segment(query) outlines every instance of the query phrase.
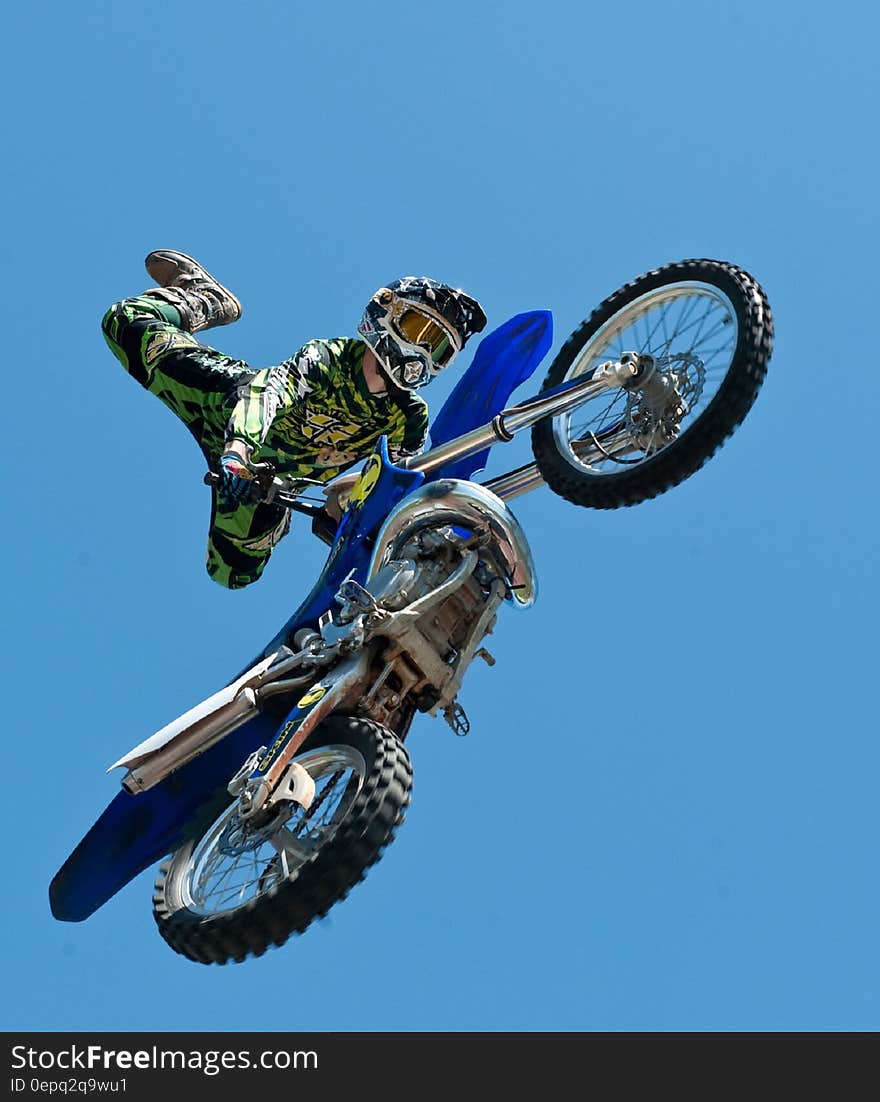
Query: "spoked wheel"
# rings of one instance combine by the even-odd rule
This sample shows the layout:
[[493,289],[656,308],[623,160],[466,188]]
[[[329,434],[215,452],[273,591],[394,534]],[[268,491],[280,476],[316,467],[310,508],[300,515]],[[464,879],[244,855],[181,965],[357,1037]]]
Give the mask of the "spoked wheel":
[[161,868],[154,892],[154,915],[161,934],[172,948],[195,962],[221,964],[259,954],[299,933],[349,893],[392,840],[409,802],[413,774],[406,748],[389,730],[367,720],[333,715],[323,722],[295,759],[315,780],[315,795],[308,809],[293,801],[280,807],[267,821],[255,824],[238,818],[238,800],[227,799],[217,818],[201,835],[182,846]]
[[552,490],[574,503],[601,509],[634,505],[674,487],[703,466],[743,420],[752,405],[764,379],[772,349],[773,333],[771,311],[763,290],[747,272],[718,260],[687,260],[646,273],[606,299],[571,336],[553,361],[542,389],[549,389],[576,377],[592,377],[602,363],[636,356],[643,375],[630,388],[614,387],[567,414],[543,420],[532,429],[532,446],[540,473]]

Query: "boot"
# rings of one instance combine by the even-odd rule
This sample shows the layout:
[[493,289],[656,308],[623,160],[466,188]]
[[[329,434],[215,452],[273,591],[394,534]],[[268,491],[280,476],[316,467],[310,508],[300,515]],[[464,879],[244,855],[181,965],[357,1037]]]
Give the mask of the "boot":
[[181,315],[182,328],[191,333],[237,321],[243,312],[240,302],[230,291],[219,283],[193,258],[174,250],[155,250],[146,257],[145,264],[148,273],[160,289],[150,289],[147,294],[171,303]]

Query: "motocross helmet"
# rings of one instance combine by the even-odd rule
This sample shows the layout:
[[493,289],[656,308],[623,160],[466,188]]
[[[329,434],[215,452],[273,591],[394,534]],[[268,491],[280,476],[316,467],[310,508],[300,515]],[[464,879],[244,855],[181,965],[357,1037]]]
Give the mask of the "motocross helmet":
[[395,386],[405,390],[416,390],[427,384],[449,364],[471,335],[482,330],[486,323],[486,317],[478,302],[460,290],[426,277],[407,276],[380,288],[367,304],[357,331],[374,353],[382,370]]

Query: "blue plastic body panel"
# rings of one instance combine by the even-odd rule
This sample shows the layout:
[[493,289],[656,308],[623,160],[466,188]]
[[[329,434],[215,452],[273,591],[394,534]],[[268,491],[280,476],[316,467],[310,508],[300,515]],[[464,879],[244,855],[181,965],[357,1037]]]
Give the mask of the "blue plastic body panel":
[[261,656],[266,656],[291,639],[296,631],[303,626],[316,626],[319,617],[330,607],[334,596],[343,580],[351,573],[354,580],[363,583],[369,566],[370,548],[366,542],[378,529],[388,514],[406,494],[426,481],[424,474],[395,466],[389,462],[386,439],[382,436],[368,464],[374,463],[377,455],[381,461],[381,469],[377,481],[364,502],[348,509],[339,526],[328,559],[309,596],[265,648]]
[[135,877],[176,848],[198,822],[199,811],[208,804],[214,792],[220,793],[250,753],[262,745],[268,745],[277,730],[278,718],[258,713],[254,718],[160,784],[144,793],[132,795],[123,789],[115,797],[65,862],[50,884],[50,906],[55,918],[66,921],[81,921],[87,918]]

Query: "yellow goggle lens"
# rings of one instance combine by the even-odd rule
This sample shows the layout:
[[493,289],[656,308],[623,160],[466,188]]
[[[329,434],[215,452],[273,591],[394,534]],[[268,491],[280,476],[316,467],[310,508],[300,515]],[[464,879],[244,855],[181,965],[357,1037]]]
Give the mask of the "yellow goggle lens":
[[395,324],[402,336],[411,343],[429,347],[433,361],[440,365],[447,363],[456,350],[446,330],[432,318],[413,310],[405,310]]

